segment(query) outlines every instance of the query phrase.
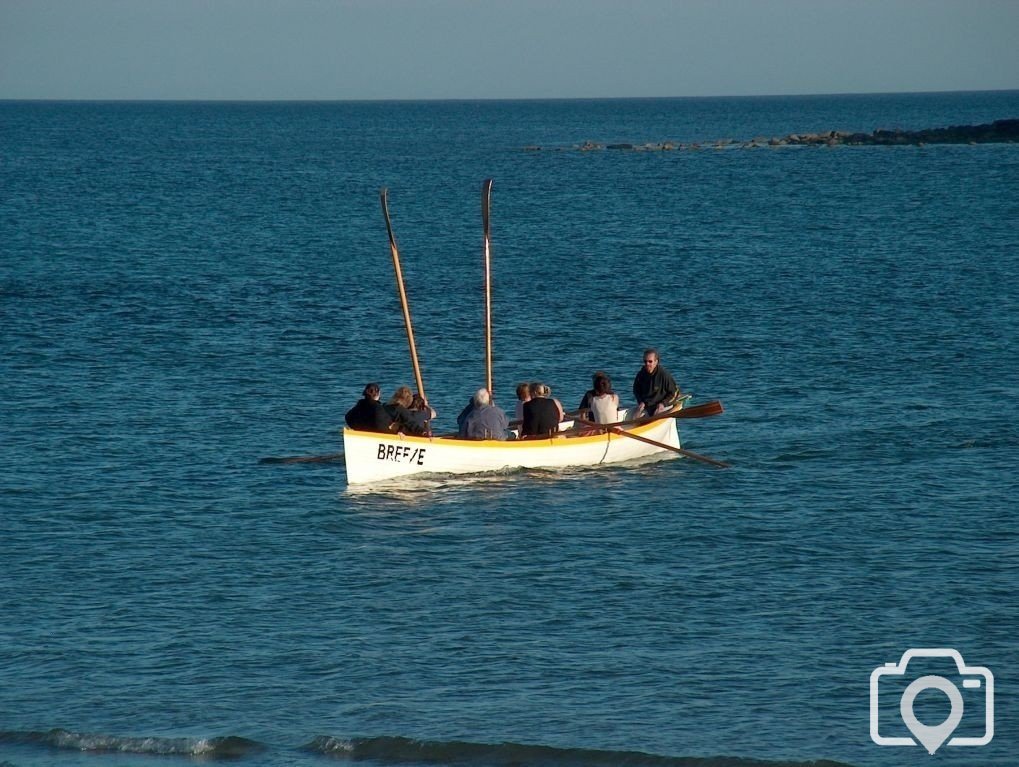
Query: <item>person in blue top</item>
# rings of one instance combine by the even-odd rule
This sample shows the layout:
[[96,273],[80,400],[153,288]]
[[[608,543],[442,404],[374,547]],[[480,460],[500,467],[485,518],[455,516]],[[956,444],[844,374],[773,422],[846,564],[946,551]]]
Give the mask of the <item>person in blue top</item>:
[[459,435],[467,439],[482,440],[507,440],[508,419],[504,411],[493,403],[489,391],[485,388],[479,388],[473,398],[473,409],[466,415]]

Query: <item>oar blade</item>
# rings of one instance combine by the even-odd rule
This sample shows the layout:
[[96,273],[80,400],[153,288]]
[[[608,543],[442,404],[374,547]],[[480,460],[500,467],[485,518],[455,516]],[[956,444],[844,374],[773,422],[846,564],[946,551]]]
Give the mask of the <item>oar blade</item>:
[[722,414],[724,410],[720,401],[716,400],[692,406],[687,406],[676,412],[673,417],[680,418],[694,418],[709,417]]
[[483,229],[486,240],[490,237],[490,208],[491,192],[493,181],[492,179],[485,179],[482,184],[482,207]]
[[380,191],[380,200],[387,230],[388,237],[391,248],[394,252],[398,252],[397,246],[391,222],[388,204],[388,188],[382,187]]

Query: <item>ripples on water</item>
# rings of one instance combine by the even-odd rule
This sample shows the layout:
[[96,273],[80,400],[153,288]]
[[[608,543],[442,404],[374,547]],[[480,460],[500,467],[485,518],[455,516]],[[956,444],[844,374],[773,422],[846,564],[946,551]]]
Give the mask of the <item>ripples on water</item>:
[[[1019,570],[1015,327],[1019,158],[1013,146],[649,153],[520,152],[523,145],[609,141],[702,140],[830,129],[922,128],[1016,116],[1019,103],[1012,93],[900,97],[478,104],[188,105],[0,104],[7,127],[0,205],[4,431],[0,477],[0,758],[20,767],[239,757],[253,764],[315,764],[331,757],[384,763],[726,765],[720,754],[786,763],[825,758],[853,764],[901,765],[915,750],[875,747],[867,733],[869,672],[911,646],[951,646],[996,672],[998,731],[990,747],[938,751],[946,764],[1012,764]],[[261,456],[335,453],[343,414],[369,379],[389,390],[412,379],[376,195],[388,183],[428,392],[446,428],[484,376],[478,184],[493,175],[497,394],[508,403],[517,380],[544,379],[572,407],[601,367],[626,391],[644,345],[656,344],[686,390],[726,403],[720,419],[680,422],[685,446],[736,464],[722,472],[681,459],[588,470],[429,478],[372,492],[345,488],[342,464],[258,465]]]

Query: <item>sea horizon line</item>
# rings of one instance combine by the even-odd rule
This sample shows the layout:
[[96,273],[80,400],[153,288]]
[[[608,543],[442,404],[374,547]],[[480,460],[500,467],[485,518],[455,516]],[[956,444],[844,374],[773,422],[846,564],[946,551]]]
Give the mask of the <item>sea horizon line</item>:
[[474,97],[423,98],[398,97],[342,98],[274,97],[263,98],[173,97],[160,98],[130,97],[119,98],[99,97],[80,98],[72,97],[0,97],[0,103],[103,104],[318,104],[471,103],[535,103],[568,102],[721,100],[759,100],[813,98],[839,98],[905,96],[928,96],[974,94],[998,94],[1019,93],[1019,88],[1004,89],[965,89],[886,91],[846,91],[826,93],[791,93],[745,94],[643,96],[552,96],[530,97]]

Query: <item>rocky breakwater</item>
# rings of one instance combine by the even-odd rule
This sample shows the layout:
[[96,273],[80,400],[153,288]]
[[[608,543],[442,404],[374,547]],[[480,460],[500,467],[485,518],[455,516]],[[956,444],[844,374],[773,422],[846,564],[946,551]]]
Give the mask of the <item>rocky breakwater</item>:
[[1019,119],[1003,119],[988,124],[956,126],[913,131],[879,129],[869,133],[851,133],[839,131],[817,134],[792,134],[781,139],[771,139],[766,143],[773,145],[907,145],[942,144],[1010,143],[1019,141]]
[[604,150],[631,151],[635,152],[713,149],[750,149],[767,146],[773,147],[794,146],[831,146],[900,145],[1010,143],[1019,142],[1019,119],[1002,119],[989,124],[955,126],[914,131],[878,129],[870,133],[838,131],[790,134],[783,137],[758,137],[745,141],[730,139],[685,143],[669,141],[637,144],[627,143],[603,143],[587,141],[580,145],[543,147],[534,145],[523,147],[528,151],[562,151],[573,150],[586,152]]

